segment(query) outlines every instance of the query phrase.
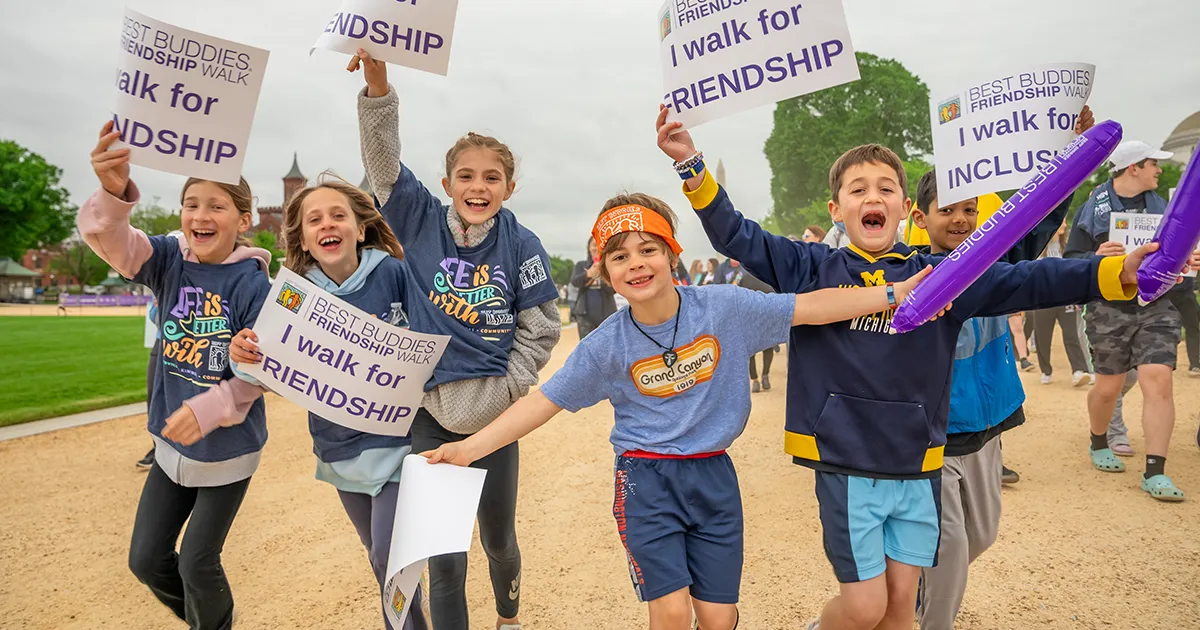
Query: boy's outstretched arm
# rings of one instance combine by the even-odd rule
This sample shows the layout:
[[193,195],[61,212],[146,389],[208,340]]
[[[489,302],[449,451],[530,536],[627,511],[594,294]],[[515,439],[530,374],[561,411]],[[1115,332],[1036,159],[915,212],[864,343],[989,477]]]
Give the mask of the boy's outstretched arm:
[[1158,249],[1158,243],[1151,243],[1136,249],[1128,255],[1103,257],[1095,256],[1088,259],[1069,259],[1049,258],[1012,264],[996,263],[957,300],[960,312],[965,317],[1006,315],[1014,312],[1088,303],[1097,300],[1123,301],[1133,299],[1137,292],[1137,270],[1145,256]]
[[442,462],[466,466],[527,435],[547,422],[562,409],[553,403],[539,390],[519,400],[483,429],[463,441],[444,444],[435,450],[421,453],[431,464]]
[[[796,292],[806,288],[815,277],[817,267],[833,250],[822,244],[795,243],[784,237],[769,233],[736,210],[727,195],[707,169],[703,169],[685,182],[684,191],[696,212],[714,249],[718,252],[740,262],[752,274],[779,292]],[[689,132],[681,130],[682,123],[666,121],[668,109],[661,105],[657,121],[658,145],[663,152],[677,162],[686,161],[697,153]]]
[[[927,266],[919,272],[903,282],[888,286],[824,289],[796,295],[796,303],[792,325],[821,325],[838,322],[887,310],[899,305],[911,291],[915,287],[928,276],[932,270],[932,266]],[[947,305],[934,319],[945,313],[951,306]],[[893,290],[892,301],[888,299],[888,288]]]

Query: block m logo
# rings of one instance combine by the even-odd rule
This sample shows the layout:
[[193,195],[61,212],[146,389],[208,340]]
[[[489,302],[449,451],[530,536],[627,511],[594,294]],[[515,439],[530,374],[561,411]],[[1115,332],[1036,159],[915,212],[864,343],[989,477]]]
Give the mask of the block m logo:
[[886,282],[884,278],[884,270],[880,269],[880,270],[860,272],[865,287],[876,286],[885,286]]

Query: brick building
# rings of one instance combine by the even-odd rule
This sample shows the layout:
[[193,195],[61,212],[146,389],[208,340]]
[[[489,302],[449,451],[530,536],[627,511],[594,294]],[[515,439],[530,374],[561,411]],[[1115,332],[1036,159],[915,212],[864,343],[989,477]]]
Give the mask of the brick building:
[[282,246],[283,240],[282,229],[283,213],[284,209],[296,192],[303,189],[307,183],[307,179],[302,173],[298,165],[298,155],[294,153],[292,166],[288,173],[283,177],[283,203],[279,206],[258,206],[258,222],[254,227],[255,232],[266,230],[275,234],[278,243]]
[[53,261],[62,256],[63,251],[72,244],[70,240],[61,244],[35,249],[31,249],[26,251],[21,261],[21,266],[38,274],[35,280],[35,287],[44,289],[54,287],[75,285],[79,283],[75,277],[63,274],[53,268]]

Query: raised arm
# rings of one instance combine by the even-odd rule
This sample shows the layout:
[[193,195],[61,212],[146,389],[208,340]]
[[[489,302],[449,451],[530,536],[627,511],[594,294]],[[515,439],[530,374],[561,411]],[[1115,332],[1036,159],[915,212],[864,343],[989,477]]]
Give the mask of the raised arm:
[[399,101],[395,90],[387,81],[386,63],[372,59],[366,51],[361,50],[352,59],[347,69],[352,72],[362,67],[367,85],[358,93],[358,113],[362,158],[368,181],[382,213],[402,244],[407,246],[425,230],[437,226],[442,219],[442,203],[402,164],[399,131]]
[[109,120],[102,128],[98,142],[91,154],[91,163],[102,187],[86,200],[77,216],[77,226],[84,240],[91,249],[124,277],[132,279],[152,256],[153,248],[146,234],[130,225],[129,217],[140,198],[138,187],[130,180],[129,148],[110,150],[111,144],[119,139],[120,135]]
[[[684,192],[697,214],[714,249],[724,255],[739,261],[752,274],[779,292],[797,292],[807,286],[815,276],[817,265],[833,251],[824,244],[795,243],[784,237],[769,233],[736,210],[726,193],[707,169],[703,169],[685,182]],[[678,162],[685,161],[696,154],[694,142],[679,122],[666,122],[667,109],[661,105],[657,123],[659,148],[669,157]]]

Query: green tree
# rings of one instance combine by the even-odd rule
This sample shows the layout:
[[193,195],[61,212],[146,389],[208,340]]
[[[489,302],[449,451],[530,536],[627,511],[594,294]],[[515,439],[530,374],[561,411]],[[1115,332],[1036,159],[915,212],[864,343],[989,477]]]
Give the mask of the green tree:
[[1163,171],[1159,178],[1159,184],[1156,192],[1165,199],[1169,199],[1169,193],[1171,189],[1177,186],[1181,178],[1183,170],[1183,165],[1173,162],[1158,162]]
[[55,258],[51,266],[58,274],[75,277],[81,285],[97,285],[104,281],[108,274],[110,269],[109,265],[96,254],[90,247],[83,243],[79,243],[64,250],[62,255]]
[[933,166],[920,158],[913,158],[902,163],[906,174],[908,186],[907,195],[915,205],[917,196],[917,187],[921,177],[926,173],[933,169]]
[[164,235],[181,228],[181,220],[179,214],[166,209],[160,203],[159,197],[155,197],[151,202],[137,205],[130,216],[130,223],[136,228],[140,229],[149,235]]
[[806,206],[784,213],[771,212],[762,222],[763,227],[772,233],[783,236],[793,235],[800,236],[809,225],[816,225],[827,229],[833,224],[828,209],[828,195],[813,200]]
[[40,155],[31,152],[12,141],[0,140],[0,257],[9,257],[19,261],[26,250],[39,244],[50,245],[61,243],[72,231],[77,208],[69,203],[67,191],[59,185],[61,170],[45,161]]
[[567,258],[558,256],[551,256],[551,275],[555,284],[561,286],[569,283],[573,272],[575,263]]
[[813,209],[815,201],[828,202],[828,169],[846,149],[866,143],[878,143],[893,149],[904,162],[932,152],[928,87],[896,60],[882,59],[869,53],[857,52],[857,58],[861,77],[858,81],[783,101],[776,105],[773,130],[765,144],[764,151],[772,171],[773,214],[780,225],[799,225],[801,214],[816,215]]
[[263,230],[253,234],[252,241],[254,246],[267,250],[271,254],[272,258],[269,268],[270,275],[274,277],[282,265],[284,260],[285,254],[282,250],[278,249],[276,235],[272,232],[268,230]]

